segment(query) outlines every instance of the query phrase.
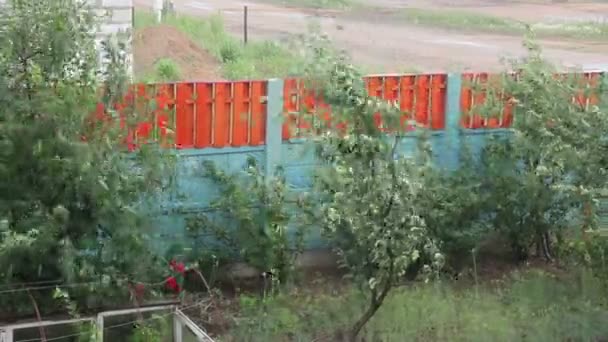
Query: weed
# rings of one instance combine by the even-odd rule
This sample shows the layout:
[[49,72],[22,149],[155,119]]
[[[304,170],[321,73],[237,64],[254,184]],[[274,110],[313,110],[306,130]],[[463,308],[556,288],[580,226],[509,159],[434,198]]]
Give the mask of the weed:
[[155,72],[158,80],[166,82],[173,81],[178,81],[181,77],[181,71],[178,65],[172,60],[167,58],[163,58],[158,61],[155,65]]

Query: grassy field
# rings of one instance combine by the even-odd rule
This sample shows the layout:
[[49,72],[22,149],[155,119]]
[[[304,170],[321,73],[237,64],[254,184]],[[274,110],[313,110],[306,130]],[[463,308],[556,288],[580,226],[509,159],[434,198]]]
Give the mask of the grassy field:
[[309,8],[341,9],[349,8],[359,4],[359,1],[353,0],[261,0],[268,3],[270,3],[285,6],[289,6]]
[[[183,15],[165,17],[163,24],[175,27],[187,35],[197,44],[208,51],[222,63],[222,72],[224,77],[228,79],[252,79],[276,77],[280,77],[297,73],[298,59],[287,48],[271,41],[251,41],[246,45],[226,31],[221,15],[215,15],[205,18]],[[135,17],[135,28],[139,29],[156,25],[154,17],[151,12],[137,11]],[[153,75],[147,79],[154,78]],[[169,63],[165,60],[165,65]]]
[[[458,30],[490,32],[522,35],[526,30],[527,24],[516,20],[466,11],[454,10],[445,10],[423,9],[410,8],[402,11],[399,15],[403,17],[407,22],[418,25]],[[539,23],[529,24],[536,32],[539,36],[549,36],[575,38],[602,39],[608,39],[608,22],[578,22],[576,23],[549,24]]]
[[[598,338],[608,336],[608,312],[601,301],[601,288],[594,278],[584,273],[563,278],[542,271],[535,270],[515,273],[504,279],[477,286],[458,286],[453,283],[431,282],[396,289],[364,332],[364,340],[369,341],[594,341]],[[222,341],[340,341],[334,334],[343,330],[361,313],[365,300],[358,291],[343,284],[326,284],[325,290],[313,292],[300,290],[261,301],[256,297],[241,296],[239,302],[240,311],[235,319],[238,324]]]

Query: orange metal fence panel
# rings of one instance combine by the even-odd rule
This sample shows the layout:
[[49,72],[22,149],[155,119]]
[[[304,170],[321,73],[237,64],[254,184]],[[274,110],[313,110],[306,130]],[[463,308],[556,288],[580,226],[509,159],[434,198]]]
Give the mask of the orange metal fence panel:
[[[239,82],[190,82],[146,85],[142,84],[133,85],[126,94],[123,100],[116,104],[115,109],[120,115],[120,126],[125,129],[124,140],[130,150],[136,149],[139,144],[156,141],[165,147],[173,146],[179,149],[236,146],[255,146],[264,144],[266,131],[267,81],[241,81]],[[93,114],[98,121],[104,119],[109,115],[101,103]]]
[[213,83],[196,83],[196,94],[195,105],[196,103],[195,120],[196,124],[195,131],[196,132],[194,146],[196,148],[206,148],[211,146],[213,134],[212,130],[213,118]]
[[248,103],[250,115],[249,124],[249,136],[248,145],[255,146],[262,145],[265,143],[266,133],[267,94],[268,96],[267,82],[253,82],[250,87],[250,91]]
[[176,133],[175,144],[177,148],[188,148],[194,146],[194,100],[193,102],[194,87],[194,83],[179,83],[176,87]]
[[[461,90],[461,126],[468,129],[503,128],[511,127],[514,117],[514,105],[511,97],[503,91],[501,81],[503,76],[499,75],[492,75],[485,73],[466,73],[462,75],[463,82]],[[599,102],[599,97],[597,91],[602,72],[587,72],[579,74],[556,74],[555,77],[560,78],[574,77],[574,80],[580,88],[577,95],[573,98],[573,101],[588,110],[591,105],[597,105]],[[495,95],[499,105],[492,109],[497,113],[488,116],[487,113],[481,113],[481,108],[488,102],[488,97],[490,90]],[[511,77],[518,77],[515,73]]]
[[196,148],[238,146],[252,146],[264,144],[265,138],[267,81],[241,81],[239,82],[212,82],[179,83],[175,84],[175,147],[180,148]]
[[[170,147],[170,136],[176,148],[196,148],[263,145],[266,138],[266,116],[268,88],[268,81],[240,81],[236,82],[191,82],[149,85],[138,84],[131,87],[122,101],[116,105],[122,127],[127,130],[124,135],[125,142],[131,150],[148,141],[159,141],[162,146]],[[438,131],[445,128],[447,85],[447,74],[422,74],[418,75],[402,75],[370,76],[364,78],[367,91],[371,95],[396,104],[403,112],[401,123],[406,130],[415,129],[411,125],[404,127],[412,119],[418,124]],[[502,76],[485,73],[464,73],[461,91],[461,126],[470,129],[493,128],[506,128],[512,125],[514,114],[513,103],[502,87]],[[332,121],[331,109],[320,96],[304,86],[304,81],[296,79],[286,79],[283,90],[285,119],[282,132],[283,140],[301,136],[312,128],[332,124],[344,128],[347,123]],[[574,77],[579,87],[578,95],[574,96],[573,102],[588,108],[599,103],[598,87],[601,76],[601,72],[588,72],[576,75],[560,74],[555,77]],[[481,108],[488,103],[490,98],[497,103],[492,109],[497,115],[486,117]],[[102,106],[98,107],[95,115],[99,120],[106,111]],[[384,126],[377,115],[377,126],[384,130],[392,129]]]
[[[367,91],[371,95],[397,104],[404,113],[402,119],[402,125],[413,119],[419,124],[434,130],[440,130],[445,128],[446,101],[447,87],[447,74],[426,74],[422,75],[406,75],[372,76],[364,78]],[[285,121],[283,125],[283,140],[301,136],[300,132],[302,128],[307,128],[311,125],[302,117],[301,112],[316,112],[313,118],[331,123],[330,109],[321,99],[317,98],[304,88],[302,80],[290,79],[284,82],[284,101]],[[376,116],[376,124],[383,129],[390,129],[390,127],[382,127],[380,116]],[[340,126],[345,123],[335,123]],[[412,126],[405,128],[412,130]]]

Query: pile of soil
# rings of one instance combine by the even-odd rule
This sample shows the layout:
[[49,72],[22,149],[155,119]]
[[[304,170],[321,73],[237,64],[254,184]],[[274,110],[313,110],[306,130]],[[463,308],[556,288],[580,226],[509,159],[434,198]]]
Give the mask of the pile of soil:
[[133,42],[134,66],[134,71],[136,76],[143,76],[148,74],[154,72],[155,65],[160,59],[167,58],[175,62],[180,69],[183,80],[194,81],[208,81],[221,80],[221,64],[216,58],[193,42],[188,36],[177,29],[167,25],[160,25],[142,29],[135,32]]

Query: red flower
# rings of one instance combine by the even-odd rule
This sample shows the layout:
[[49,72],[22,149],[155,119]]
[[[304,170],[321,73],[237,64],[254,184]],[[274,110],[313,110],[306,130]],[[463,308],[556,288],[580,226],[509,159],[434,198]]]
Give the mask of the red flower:
[[173,271],[176,272],[180,274],[184,274],[185,270],[185,266],[184,263],[180,262],[178,264],[175,260],[171,260],[169,263],[170,266]]
[[177,293],[181,292],[180,291],[180,287],[175,277],[168,277],[165,281],[165,285],[167,289]]

